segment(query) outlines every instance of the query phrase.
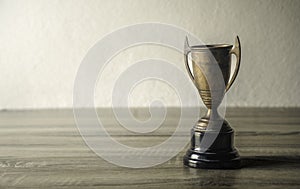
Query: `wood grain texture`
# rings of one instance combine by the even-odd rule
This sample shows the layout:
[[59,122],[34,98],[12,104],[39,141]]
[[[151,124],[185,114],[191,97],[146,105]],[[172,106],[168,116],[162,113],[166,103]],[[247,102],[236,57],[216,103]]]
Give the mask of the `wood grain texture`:
[[[226,117],[236,132],[235,143],[238,148],[243,160],[243,168],[238,170],[199,170],[183,167],[182,160],[185,149],[166,163],[150,168],[139,169],[123,168],[109,163],[99,157],[87,147],[78,131],[73,116],[72,110],[9,111],[0,111],[0,188],[128,188],[245,188],[300,188],[300,108],[281,109],[233,108],[227,110]],[[118,124],[110,110],[100,109],[102,119],[108,130],[116,139],[125,144],[134,146],[138,144],[142,146],[153,145],[165,140],[174,130],[174,125],[178,122],[179,109],[174,108],[169,110],[167,118],[160,130],[149,135],[124,134],[128,132]],[[144,109],[135,109],[132,113],[140,119],[146,119],[149,115]]]

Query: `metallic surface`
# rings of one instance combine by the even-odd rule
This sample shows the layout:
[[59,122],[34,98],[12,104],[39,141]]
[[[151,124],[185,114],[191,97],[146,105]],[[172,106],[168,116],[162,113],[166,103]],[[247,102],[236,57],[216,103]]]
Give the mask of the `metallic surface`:
[[[218,108],[222,101],[225,94],[232,85],[236,78],[240,67],[241,53],[240,41],[237,35],[234,45],[221,44],[201,46],[190,46],[186,37],[184,52],[185,64],[190,77],[197,89],[204,103],[208,109],[206,115],[199,120],[192,130],[191,148],[187,153],[184,159],[184,164],[191,167],[200,168],[235,168],[239,167],[240,159],[237,151],[234,147],[234,132],[227,121],[220,116],[218,112]],[[220,133],[215,137],[215,141],[208,149],[201,147],[201,142],[205,134],[211,135],[215,135],[216,131]],[[231,55],[236,55],[236,65],[231,78]],[[193,71],[190,70],[189,64],[189,60],[191,60]]]
[[[185,64],[188,71],[190,77],[198,90],[201,97],[203,101],[207,108],[211,109],[211,100],[212,96],[211,92],[211,88],[216,91],[219,91],[219,93],[223,93],[227,92],[232,85],[235,80],[239,70],[240,65],[241,53],[240,43],[238,35],[235,40],[235,46],[224,44],[213,45],[199,46],[189,46],[187,38],[185,44]],[[218,66],[221,71],[223,75],[224,83],[215,80],[208,84],[206,77],[216,74],[216,70],[215,66]],[[230,80],[231,68],[231,56],[232,54],[236,55],[237,59],[235,70]],[[188,63],[189,56],[188,58],[189,52],[191,55],[193,75],[191,71]],[[222,102],[222,98],[217,99],[213,99],[219,101],[216,107]],[[225,90],[222,84],[226,84]],[[215,60],[217,64],[212,63]]]

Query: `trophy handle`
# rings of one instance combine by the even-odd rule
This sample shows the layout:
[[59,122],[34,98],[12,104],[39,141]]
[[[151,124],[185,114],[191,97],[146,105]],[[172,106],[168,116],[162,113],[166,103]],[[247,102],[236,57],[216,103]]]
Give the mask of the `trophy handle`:
[[186,35],[184,46],[184,59],[186,68],[188,72],[189,77],[190,77],[193,82],[194,83],[195,83],[193,74],[192,73],[189,66],[188,61],[188,56],[190,52],[191,54],[191,49],[189,45],[188,38]]
[[235,44],[233,48],[231,49],[230,54],[230,55],[233,54],[236,56],[237,60],[235,68],[235,70],[230,81],[227,85],[226,88],[226,93],[232,85],[236,78],[239,70],[241,57],[241,48],[240,41],[238,36],[236,36],[235,40]]

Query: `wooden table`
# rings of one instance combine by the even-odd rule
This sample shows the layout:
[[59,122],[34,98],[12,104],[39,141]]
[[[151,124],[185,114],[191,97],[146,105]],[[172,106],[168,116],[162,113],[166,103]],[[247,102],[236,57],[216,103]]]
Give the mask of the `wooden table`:
[[[226,117],[236,132],[235,143],[243,159],[243,167],[238,170],[199,170],[183,167],[182,159],[185,149],[166,163],[150,168],[135,169],[116,166],[105,161],[88,148],[78,131],[73,116],[72,110],[0,111],[0,188],[26,187],[31,188],[149,188],[278,188],[300,188],[300,109],[278,109],[232,108],[227,110]],[[154,141],[159,141],[174,123],[178,115],[178,109],[172,108],[168,114],[168,119],[164,124],[166,129],[162,130],[162,134],[121,137],[122,142],[128,145],[133,145],[138,141],[142,143],[143,139],[156,137]],[[112,117],[111,111],[101,109],[102,115],[108,127],[118,133],[122,133],[122,128],[118,129],[118,124]],[[141,118],[146,116],[143,110],[134,110],[134,114]]]

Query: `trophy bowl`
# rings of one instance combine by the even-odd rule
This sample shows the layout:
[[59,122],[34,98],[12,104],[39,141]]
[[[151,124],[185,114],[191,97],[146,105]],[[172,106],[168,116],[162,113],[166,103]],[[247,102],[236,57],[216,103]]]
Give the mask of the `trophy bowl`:
[[[241,164],[240,157],[234,145],[234,131],[229,124],[218,112],[218,108],[222,101],[226,92],[227,92],[235,80],[239,70],[241,55],[241,50],[240,41],[237,35],[234,45],[223,44],[190,46],[187,37],[185,41],[184,54],[185,64],[189,75],[192,81],[198,90],[202,100],[207,108],[208,109],[206,113],[194,126],[191,131],[191,145],[184,158],[184,165],[195,168],[211,168],[224,169],[239,168]],[[236,56],[237,62],[233,73],[231,75],[231,58],[232,54]],[[191,63],[193,72],[190,69],[189,62]]]

